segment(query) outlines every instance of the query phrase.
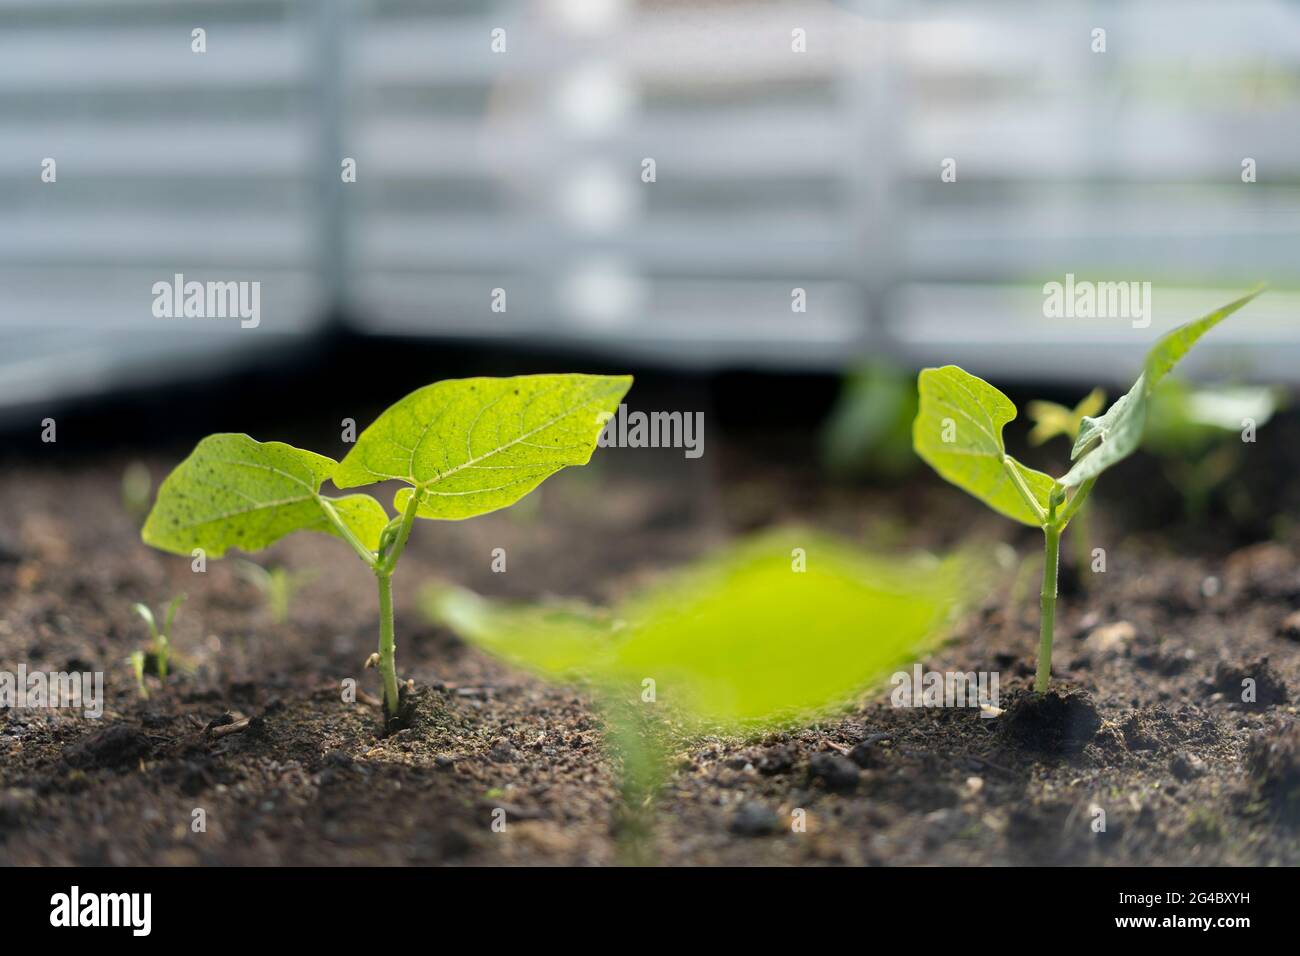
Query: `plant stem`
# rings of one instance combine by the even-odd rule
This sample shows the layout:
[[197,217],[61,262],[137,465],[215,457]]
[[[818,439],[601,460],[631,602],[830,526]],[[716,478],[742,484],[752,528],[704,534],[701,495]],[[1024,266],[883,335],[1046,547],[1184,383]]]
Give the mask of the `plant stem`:
[[380,556],[378,567],[390,574],[393,572],[409,538],[418,508],[421,489],[416,488],[410,497],[401,517],[401,522],[398,528],[397,536],[386,553]]
[[1041,599],[1041,626],[1035,689],[1039,693],[1046,693],[1049,684],[1058,580],[1060,528],[1052,523],[1044,527],[1045,543],[1045,552]]
[[385,723],[398,715],[399,695],[395,667],[395,653],[394,620],[392,598],[392,581],[391,570],[376,570],[379,592],[380,617],[379,662],[378,667],[384,686],[383,698]]
[[384,686],[384,699],[385,723],[399,715],[399,695],[395,667],[395,651],[394,618],[392,600],[392,577],[398,560],[403,552],[411,531],[418,507],[420,488],[416,490],[411,496],[403,513],[397,536],[386,553],[380,555],[374,564],[374,568],[379,588],[380,619],[379,662],[378,667]]

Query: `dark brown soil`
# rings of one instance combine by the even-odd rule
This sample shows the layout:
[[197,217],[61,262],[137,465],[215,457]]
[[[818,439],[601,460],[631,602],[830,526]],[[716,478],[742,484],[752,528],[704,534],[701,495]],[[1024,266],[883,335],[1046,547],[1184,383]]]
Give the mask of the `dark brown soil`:
[[[750,739],[674,739],[670,778],[657,800],[648,857],[669,864],[1300,863],[1300,732],[1295,725],[1300,649],[1283,622],[1300,607],[1299,539],[1289,525],[1247,547],[1206,528],[1120,534],[1116,499],[1101,496],[1092,512],[1092,546],[1107,548],[1107,573],[1076,572],[1059,610],[1054,695],[1041,699],[1029,693],[1037,635],[1036,540],[927,476],[912,489],[831,488],[810,470],[791,469],[750,453],[761,444],[710,437],[709,454],[694,462],[668,451],[605,450],[588,469],[561,474],[521,507],[474,521],[421,524],[397,576],[399,671],[415,681],[411,727],[381,739],[376,707],[342,700],[345,678],[377,695],[376,675],[362,668],[376,641],[374,581],[342,544],[320,535],[290,539],[257,559],[311,574],[293,600],[288,624],[274,624],[261,597],[228,560],[210,562],[206,573],[143,546],[119,493],[125,459],[107,456],[68,467],[30,463],[0,471],[0,667],[105,671],[107,709],[101,721],[62,711],[0,711],[0,864],[185,864],[612,863],[625,860],[618,767],[603,747],[601,716],[581,689],[547,685],[468,648],[420,618],[418,588],[437,577],[505,598],[565,595],[605,601],[743,531],[794,518],[879,547],[945,547],[968,534],[985,535],[1022,569],[959,625],[951,641],[921,662],[927,669],[1001,672],[1003,716],[987,720],[971,709],[892,709],[886,688],[817,726]],[[173,639],[180,672],[141,701],[126,657],[146,640],[132,601],[161,605],[186,591]],[[156,482],[185,449],[148,459]],[[491,573],[492,548],[506,548],[508,572]],[[1244,680],[1254,681],[1255,701],[1242,701]]]

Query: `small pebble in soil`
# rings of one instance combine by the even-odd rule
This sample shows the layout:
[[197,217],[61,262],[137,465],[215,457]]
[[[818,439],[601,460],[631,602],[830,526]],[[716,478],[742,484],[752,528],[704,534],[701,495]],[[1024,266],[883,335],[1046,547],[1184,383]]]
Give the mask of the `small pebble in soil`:
[[832,754],[817,754],[812,756],[809,765],[809,780],[820,781],[826,789],[835,792],[850,792],[856,788],[859,780],[859,768],[853,763],[844,757]]
[[1197,755],[1187,752],[1179,752],[1171,759],[1169,767],[1171,772],[1178,780],[1186,782],[1205,773],[1207,768],[1205,762]]
[[764,775],[777,775],[789,773],[794,768],[794,760],[793,755],[789,747],[782,745],[778,745],[765,750],[759,757],[756,765],[759,772]]
[[1119,621],[1095,627],[1083,641],[1084,649],[1091,653],[1103,656],[1122,654],[1125,650],[1138,636],[1137,628],[1129,621]]
[[890,739],[888,734],[876,733],[868,736],[862,740],[851,749],[848,756],[856,765],[864,769],[872,769],[882,765],[884,757],[883,751],[880,745],[883,741]]
[[329,766],[344,769],[350,768],[353,764],[353,758],[348,754],[342,750],[334,749],[325,754],[324,761]]
[[780,819],[776,813],[764,805],[756,802],[748,801],[739,805],[730,823],[730,831],[738,835],[747,836],[761,836],[775,833],[780,827]]
[[498,763],[509,763],[515,760],[515,752],[512,746],[508,742],[502,741],[498,741],[491,749],[488,754],[489,759]]

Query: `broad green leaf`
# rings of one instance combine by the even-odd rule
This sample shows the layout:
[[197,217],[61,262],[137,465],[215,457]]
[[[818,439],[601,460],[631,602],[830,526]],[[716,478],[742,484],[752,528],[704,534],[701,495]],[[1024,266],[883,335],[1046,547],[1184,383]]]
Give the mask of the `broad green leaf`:
[[242,434],[216,434],[203,439],[192,452],[163,482],[141,534],[146,543],[169,552],[189,555],[194,548],[203,548],[210,557],[221,557],[230,546],[253,552],[292,532],[303,530],[336,533],[320,502],[329,501],[366,548],[377,549],[380,532],[389,520],[382,506],[371,497],[359,494],[324,500],[318,490],[337,465],[332,459],[279,442],[262,443]]
[[[586,464],[602,430],[632,383],[631,377],[554,374],[503,378],[479,378],[443,381],[417,390],[387,409],[360,437],[333,474],[334,483],[342,489],[395,478],[415,486],[420,496],[417,515],[424,518],[463,519],[506,507],[529,493],[548,477],[566,466]],[[413,490],[402,489],[395,500],[399,510],[404,508]]]
[[1201,318],[1178,327],[1158,339],[1146,357],[1142,373],[1131,389],[1098,418],[1084,418],[1072,454],[1075,463],[1060,481],[1065,487],[1073,487],[1097,476],[1133,453],[1142,442],[1151,393],[1205,333],[1255,298],[1263,290],[1257,290]]
[[1016,408],[1002,392],[956,366],[923,369],[918,380],[921,407],[913,424],[913,443],[918,455],[943,477],[1007,517],[1038,528],[1043,523],[1019,490],[1008,469],[1014,469],[1045,514],[1054,484],[1052,477],[1024,466],[1006,454],[1002,434],[1004,426],[1016,417]]
[[[963,597],[977,585],[974,570],[965,560],[909,562],[863,554],[825,536],[797,529],[766,535],[690,567],[667,581],[623,602],[608,616],[570,611],[558,616],[550,607],[501,607],[481,599],[435,600],[430,609],[468,641],[550,677],[584,676],[608,696],[637,699],[647,678],[655,682],[656,700],[673,705],[681,714],[715,726],[749,726],[797,719],[845,702],[934,646]],[[802,549],[804,570],[795,570],[795,549]]]

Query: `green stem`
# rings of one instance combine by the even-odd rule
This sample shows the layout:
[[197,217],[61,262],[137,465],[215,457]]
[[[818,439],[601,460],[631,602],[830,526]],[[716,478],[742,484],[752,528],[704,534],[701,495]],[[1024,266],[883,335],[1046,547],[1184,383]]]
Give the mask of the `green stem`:
[[378,668],[383,682],[383,696],[385,723],[398,715],[399,695],[395,667],[395,645],[391,571],[376,571],[376,577],[378,582],[380,614],[379,660]]
[[1041,625],[1035,689],[1039,693],[1046,693],[1050,679],[1051,661],[1058,580],[1060,528],[1053,523],[1044,527],[1045,543],[1045,554],[1041,598]]
[[417,488],[411,496],[403,513],[396,537],[386,551],[379,556],[374,565],[379,591],[380,618],[379,661],[378,667],[384,686],[384,700],[385,722],[399,715],[399,694],[395,666],[395,648],[394,619],[392,599],[392,575],[409,538],[418,507],[420,489]]
[[169,640],[167,634],[160,634],[156,643],[156,667],[159,679],[165,682],[168,674],[169,652]]
[[377,568],[390,574],[394,571],[397,562],[403,552],[411,532],[418,508],[419,499],[422,488],[415,488],[408,501],[402,515],[396,538],[386,552],[380,558]]
[[1078,488],[1070,499],[1057,522],[1058,526],[1063,528],[1084,505],[1088,498],[1096,482],[1096,477],[1084,481]]

